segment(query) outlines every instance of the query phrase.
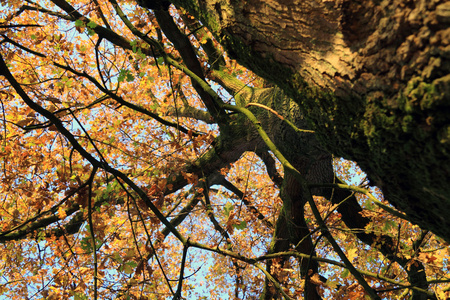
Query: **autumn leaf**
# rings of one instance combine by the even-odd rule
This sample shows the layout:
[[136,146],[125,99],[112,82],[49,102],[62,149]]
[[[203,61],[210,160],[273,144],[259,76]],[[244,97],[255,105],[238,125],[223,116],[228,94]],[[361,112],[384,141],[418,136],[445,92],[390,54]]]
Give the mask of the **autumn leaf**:
[[352,262],[353,262],[356,257],[358,256],[357,251],[358,253],[358,249],[356,248],[352,248],[354,249],[349,249],[347,252],[347,257],[351,263]]
[[58,209],[58,216],[60,219],[64,219],[67,215],[66,210],[62,207],[60,206]]

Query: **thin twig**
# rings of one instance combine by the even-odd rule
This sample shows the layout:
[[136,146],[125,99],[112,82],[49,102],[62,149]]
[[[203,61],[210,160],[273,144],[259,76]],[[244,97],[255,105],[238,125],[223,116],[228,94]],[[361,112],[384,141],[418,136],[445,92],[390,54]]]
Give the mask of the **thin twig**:
[[184,272],[186,261],[187,252],[189,247],[189,237],[186,242],[186,244],[184,244],[182,259],[180,271],[179,280],[177,290],[173,298],[173,300],[177,300],[181,299],[182,285],[184,277]]

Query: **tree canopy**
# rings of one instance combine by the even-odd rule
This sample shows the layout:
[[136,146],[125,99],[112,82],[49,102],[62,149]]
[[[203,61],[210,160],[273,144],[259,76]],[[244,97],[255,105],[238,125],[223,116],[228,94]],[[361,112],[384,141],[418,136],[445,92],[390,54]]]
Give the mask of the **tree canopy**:
[[[383,195],[389,180],[396,177],[368,179],[357,164],[339,157],[352,152],[347,142],[341,150],[331,147],[339,138],[324,139],[332,123],[316,122],[323,112],[320,108],[310,110],[283,78],[296,76],[278,60],[271,61],[264,72],[242,57],[251,52],[236,53],[238,44],[230,39],[236,32],[225,26],[230,10],[224,6],[214,5],[216,25],[208,17],[211,6],[202,8],[187,1],[173,5],[166,1],[75,0],[30,1],[6,0],[0,13],[0,102],[1,106],[0,163],[0,231],[2,275],[0,282],[0,295],[13,299],[280,299],[363,299],[445,299],[450,296],[448,236],[417,226],[417,217]],[[331,95],[327,85],[313,91],[309,80],[316,80],[313,73],[301,87],[306,100],[316,95],[318,102]],[[256,53],[252,53],[263,69],[266,62]],[[269,74],[275,64],[283,73]],[[374,149],[370,149],[365,161],[371,161]],[[402,184],[394,181],[388,193]]]

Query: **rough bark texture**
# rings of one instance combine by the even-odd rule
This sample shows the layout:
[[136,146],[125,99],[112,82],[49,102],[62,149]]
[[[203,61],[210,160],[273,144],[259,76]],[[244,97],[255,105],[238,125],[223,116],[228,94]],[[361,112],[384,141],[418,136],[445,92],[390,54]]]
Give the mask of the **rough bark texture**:
[[178,0],[173,2],[185,8],[203,22],[238,61],[262,76],[274,82],[299,103],[302,111],[318,134],[320,141],[334,154],[354,160],[366,171],[373,184],[380,187],[388,200],[408,215],[412,221],[450,241],[450,186],[448,182],[450,170],[450,74],[450,3],[442,0],[328,1],[311,0],[307,1],[285,0],[273,1],[251,0],[244,1],[222,0]]

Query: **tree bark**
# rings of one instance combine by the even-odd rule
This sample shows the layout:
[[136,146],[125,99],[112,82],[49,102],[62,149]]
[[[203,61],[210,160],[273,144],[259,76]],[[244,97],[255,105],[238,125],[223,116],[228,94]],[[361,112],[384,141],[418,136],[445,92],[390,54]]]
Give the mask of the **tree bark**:
[[368,175],[372,183],[380,187],[388,200],[408,215],[412,221],[450,241],[450,188],[448,184],[450,160],[450,45],[450,4],[444,0],[326,1],[299,1],[291,0],[265,1],[173,0],[175,4],[183,7],[205,24],[231,55],[248,68],[279,86],[298,103],[322,144],[332,153],[356,161]]

